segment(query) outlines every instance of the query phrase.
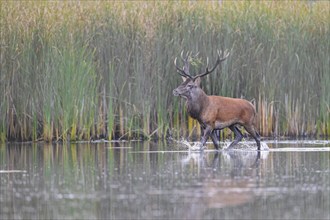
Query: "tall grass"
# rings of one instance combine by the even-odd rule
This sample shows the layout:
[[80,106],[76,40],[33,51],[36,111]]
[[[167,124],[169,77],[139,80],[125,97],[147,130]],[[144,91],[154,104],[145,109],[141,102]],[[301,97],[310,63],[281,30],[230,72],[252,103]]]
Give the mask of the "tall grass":
[[[182,80],[175,72],[173,60],[182,50],[199,52],[199,62],[194,63],[191,72],[199,72],[205,65],[207,56],[214,63],[217,49],[231,49],[231,56],[216,72],[203,79],[202,86],[208,94],[254,99],[259,115],[259,129],[264,136],[302,136],[311,135],[330,136],[330,98],[329,37],[330,3],[326,1],[306,2],[278,2],[274,1],[256,2],[247,1],[193,2],[189,1],[177,2],[47,2],[23,1],[19,2],[1,2],[0,113],[0,141],[13,140],[87,140],[97,138],[117,139],[122,138],[163,138],[169,135],[199,137],[200,131],[197,123],[188,118],[182,100],[172,96],[172,91]],[[224,138],[229,133],[222,133]]]

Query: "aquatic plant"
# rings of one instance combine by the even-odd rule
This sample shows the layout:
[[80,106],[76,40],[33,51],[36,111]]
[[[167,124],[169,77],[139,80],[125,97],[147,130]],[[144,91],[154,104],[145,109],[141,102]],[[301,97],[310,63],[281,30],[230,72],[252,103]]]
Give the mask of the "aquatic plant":
[[[167,136],[199,138],[200,132],[197,123],[187,117],[181,100],[172,96],[172,91],[179,83],[180,79],[175,72],[173,60],[182,50],[199,52],[199,60],[190,72],[199,72],[206,62],[207,57],[214,62],[217,49],[231,49],[231,55],[217,72],[207,77],[201,84],[208,94],[245,98],[254,102],[259,113],[259,129],[263,136],[281,136],[330,135],[330,100],[329,37],[330,3],[326,1],[306,2],[267,1],[263,2],[248,1],[164,2],[70,2],[25,1],[19,2],[1,1],[0,18],[1,37],[0,66],[0,141],[13,140],[73,140],[135,138],[163,138]],[[220,134],[223,139],[232,133],[226,130]]]

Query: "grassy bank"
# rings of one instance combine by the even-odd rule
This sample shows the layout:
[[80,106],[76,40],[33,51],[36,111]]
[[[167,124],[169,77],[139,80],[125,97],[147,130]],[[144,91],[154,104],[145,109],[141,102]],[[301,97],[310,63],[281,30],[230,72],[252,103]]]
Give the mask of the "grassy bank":
[[[0,141],[13,140],[85,140],[101,138],[114,139],[125,138],[162,138],[168,135],[194,137],[199,135],[198,124],[187,117],[183,101],[172,95],[172,91],[182,80],[175,72],[173,60],[183,50],[199,52],[200,62],[196,62],[191,71],[200,71],[205,65],[207,55],[214,63],[217,49],[231,49],[231,56],[217,71],[204,79],[202,85],[208,94],[254,99],[259,115],[259,131],[264,136],[302,136],[307,135],[330,136],[330,96],[329,37],[330,3],[326,1],[309,2],[247,2],[243,1],[201,2],[127,2],[123,3],[107,2],[53,2],[39,1],[7,2],[1,1],[0,112]],[[226,130],[223,136],[231,134]]]

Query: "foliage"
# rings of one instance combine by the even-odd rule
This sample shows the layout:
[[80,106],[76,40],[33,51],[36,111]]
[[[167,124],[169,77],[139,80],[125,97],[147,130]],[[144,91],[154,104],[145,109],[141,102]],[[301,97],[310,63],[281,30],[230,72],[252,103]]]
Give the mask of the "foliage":
[[254,1],[158,2],[94,2],[26,1],[19,2],[1,1],[0,110],[0,141],[13,140],[87,140],[93,138],[163,138],[168,135],[179,136],[199,136],[197,122],[192,122],[185,113],[183,101],[172,96],[172,91],[179,83],[181,79],[175,72],[173,60],[182,50],[199,52],[200,61],[192,68],[192,72],[202,71],[206,64],[206,56],[211,62],[215,60],[217,49],[231,49],[231,55],[221,68],[203,80],[203,86],[208,94],[254,99],[259,113],[259,128],[263,136],[288,135],[292,136],[317,135],[330,136],[330,113],[329,24],[329,2]]

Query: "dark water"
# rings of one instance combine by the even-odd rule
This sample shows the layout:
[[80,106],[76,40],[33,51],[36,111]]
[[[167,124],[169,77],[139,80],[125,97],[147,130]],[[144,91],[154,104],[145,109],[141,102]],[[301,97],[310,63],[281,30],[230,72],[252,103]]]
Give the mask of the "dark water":
[[165,152],[176,147],[170,144],[142,142],[53,145],[47,144],[16,144],[0,145],[0,219],[176,219],[330,219],[330,160],[329,143],[301,142],[292,142],[275,143],[267,143],[271,150],[258,155],[255,151],[212,152],[195,153],[183,152]]

